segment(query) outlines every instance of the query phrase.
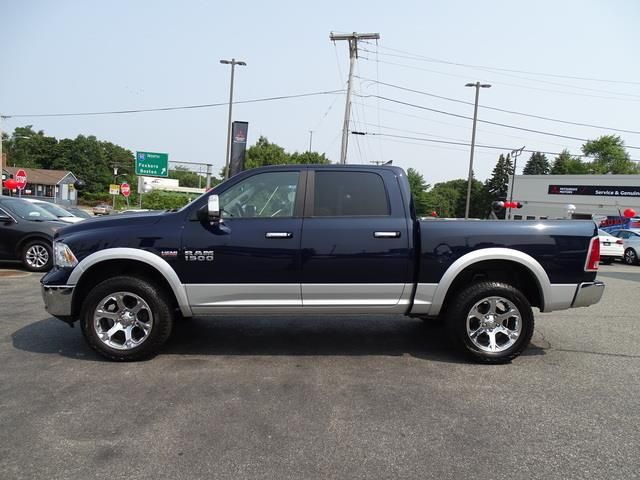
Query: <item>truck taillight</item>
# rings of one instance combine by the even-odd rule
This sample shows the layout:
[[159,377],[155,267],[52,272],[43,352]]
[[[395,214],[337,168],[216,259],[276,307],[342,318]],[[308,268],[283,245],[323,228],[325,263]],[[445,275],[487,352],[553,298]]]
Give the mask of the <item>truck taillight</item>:
[[600,259],[600,244],[599,237],[592,237],[590,244],[587,256],[587,260],[585,266],[585,271],[593,272],[598,270]]

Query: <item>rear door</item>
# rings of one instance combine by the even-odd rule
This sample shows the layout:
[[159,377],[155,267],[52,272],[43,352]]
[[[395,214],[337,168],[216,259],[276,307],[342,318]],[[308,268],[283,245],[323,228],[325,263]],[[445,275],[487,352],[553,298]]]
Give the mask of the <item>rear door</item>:
[[360,313],[371,311],[405,311],[411,292],[410,266],[411,256],[408,222],[395,173],[391,170],[323,169],[309,172],[302,233],[302,295],[304,310],[312,309],[344,311],[345,307],[352,307]]

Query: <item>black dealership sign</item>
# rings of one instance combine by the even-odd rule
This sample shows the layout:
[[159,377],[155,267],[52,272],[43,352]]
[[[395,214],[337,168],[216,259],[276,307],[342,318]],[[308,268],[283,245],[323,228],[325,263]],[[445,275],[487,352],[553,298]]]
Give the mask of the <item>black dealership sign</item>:
[[609,186],[587,185],[549,185],[548,189],[548,193],[558,195],[573,195],[596,196],[627,197],[640,197],[640,186]]
[[238,173],[244,170],[244,166],[247,138],[248,126],[248,122],[236,121],[232,123],[232,139],[229,177],[233,176]]

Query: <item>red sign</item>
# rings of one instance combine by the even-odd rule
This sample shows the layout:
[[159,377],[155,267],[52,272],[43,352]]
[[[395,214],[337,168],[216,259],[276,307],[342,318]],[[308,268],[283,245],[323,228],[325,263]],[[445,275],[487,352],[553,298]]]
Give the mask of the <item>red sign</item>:
[[20,190],[24,189],[27,183],[27,175],[24,169],[21,169],[16,172],[14,179],[16,182],[16,188]]
[[128,197],[129,197],[130,193],[130,187],[128,183],[123,183],[122,185],[121,183],[120,189],[123,196]]

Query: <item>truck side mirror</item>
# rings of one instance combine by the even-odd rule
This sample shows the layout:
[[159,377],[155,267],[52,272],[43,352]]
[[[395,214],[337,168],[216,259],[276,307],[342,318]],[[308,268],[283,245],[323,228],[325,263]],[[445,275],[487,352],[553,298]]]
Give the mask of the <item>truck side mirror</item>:
[[220,219],[221,215],[219,201],[219,195],[210,195],[208,199],[207,209],[208,217],[210,221],[217,221]]

